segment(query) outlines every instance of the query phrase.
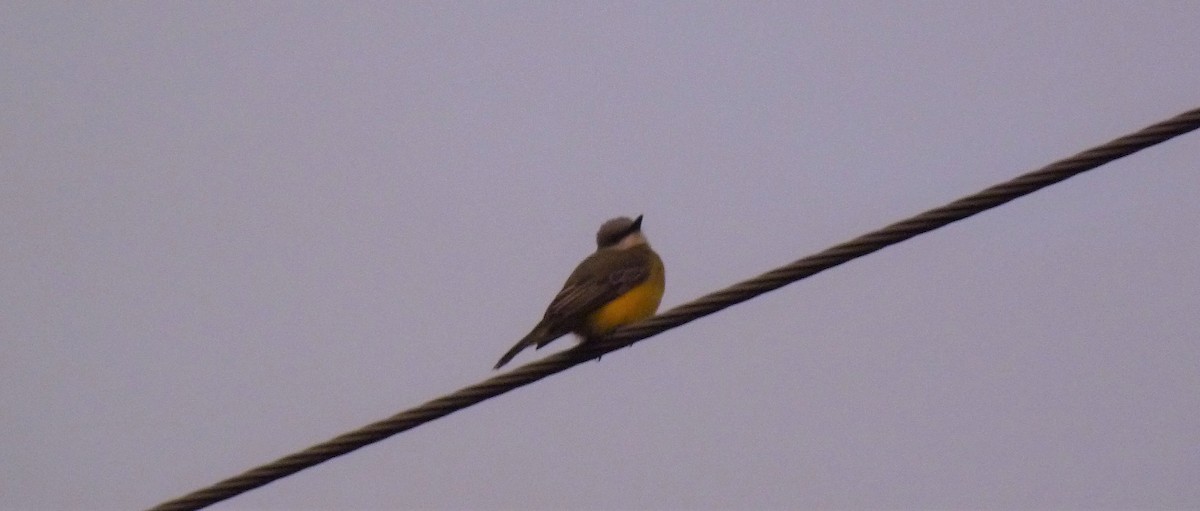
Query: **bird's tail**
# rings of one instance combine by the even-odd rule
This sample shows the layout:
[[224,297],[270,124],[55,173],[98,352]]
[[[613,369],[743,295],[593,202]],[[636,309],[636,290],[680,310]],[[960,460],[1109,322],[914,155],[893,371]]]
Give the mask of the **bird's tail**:
[[503,355],[494,367],[494,370],[498,369],[506,364],[520,352],[530,346],[540,344],[545,334],[540,324],[532,330],[532,331],[519,341],[508,351]]

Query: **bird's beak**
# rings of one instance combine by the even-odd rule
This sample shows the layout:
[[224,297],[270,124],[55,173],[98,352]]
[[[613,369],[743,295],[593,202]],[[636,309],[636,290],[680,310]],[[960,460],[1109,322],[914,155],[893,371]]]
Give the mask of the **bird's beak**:
[[643,215],[639,215],[634,221],[632,225],[629,230],[630,233],[639,231],[640,229],[643,218]]

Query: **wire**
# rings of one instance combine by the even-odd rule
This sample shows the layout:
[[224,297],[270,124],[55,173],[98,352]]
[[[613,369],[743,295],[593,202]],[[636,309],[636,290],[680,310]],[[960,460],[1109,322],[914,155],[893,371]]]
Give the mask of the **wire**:
[[979,192],[888,226],[682,305],[642,322],[621,328],[607,337],[560,352],[430,401],[411,409],[287,456],[152,508],[157,511],[198,509],[262,486],[307,468],[549,376],[581,363],[742,302],[819,272],[1005,203],[1132,153],[1200,128],[1200,109],[1196,109]]

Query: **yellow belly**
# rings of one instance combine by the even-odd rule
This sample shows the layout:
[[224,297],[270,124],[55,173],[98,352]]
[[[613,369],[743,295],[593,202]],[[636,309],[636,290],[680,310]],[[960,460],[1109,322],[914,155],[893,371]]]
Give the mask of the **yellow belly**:
[[587,336],[603,335],[623,325],[635,322],[652,316],[657,310],[665,289],[665,276],[661,262],[655,258],[655,266],[652,270],[650,276],[646,281],[605,305],[588,316],[583,334]]

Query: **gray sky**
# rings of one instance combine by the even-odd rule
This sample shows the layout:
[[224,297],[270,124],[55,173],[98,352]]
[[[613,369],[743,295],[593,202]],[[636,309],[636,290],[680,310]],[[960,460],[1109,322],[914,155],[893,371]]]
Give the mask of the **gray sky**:
[[[468,3],[10,2],[0,5],[0,385],[0,509],[125,509],[156,504],[490,376],[494,360],[532,326],[607,217],[645,213],[645,232],[668,264],[667,308],[1199,105],[1200,6],[1193,2]],[[1193,133],[965,221],[886,250],[220,504],[215,509],[641,509],[1200,508],[1200,271],[1200,136]]]

